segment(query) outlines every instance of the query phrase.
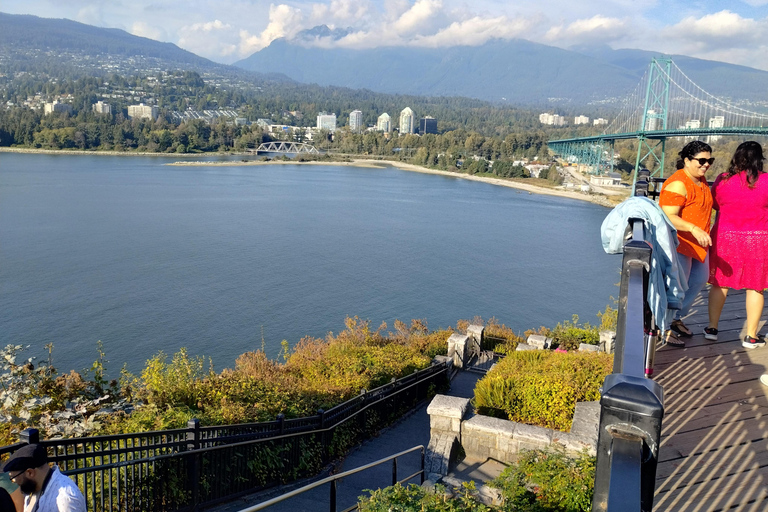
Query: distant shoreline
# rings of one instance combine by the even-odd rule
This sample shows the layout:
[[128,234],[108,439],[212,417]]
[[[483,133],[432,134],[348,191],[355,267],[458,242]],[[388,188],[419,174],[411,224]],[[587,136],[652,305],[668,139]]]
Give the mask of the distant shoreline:
[[20,153],[35,154],[66,155],[141,156],[170,157],[199,160],[181,161],[166,164],[174,166],[248,166],[271,165],[333,165],[370,168],[381,168],[392,167],[402,170],[472,180],[515,189],[533,194],[540,194],[584,201],[610,208],[616,205],[603,195],[587,194],[577,191],[555,189],[498,178],[471,175],[442,170],[433,169],[413,164],[386,160],[356,159],[345,161],[276,161],[200,161],[201,157],[230,156],[252,156],[245,153],[177,154],[142,152],[63,150],[0,147],[0,153]]

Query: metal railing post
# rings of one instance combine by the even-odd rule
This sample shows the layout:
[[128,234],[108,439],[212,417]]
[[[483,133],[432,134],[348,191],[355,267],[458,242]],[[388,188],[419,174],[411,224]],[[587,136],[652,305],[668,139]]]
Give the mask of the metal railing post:
[[597,451],[597,462],[593,503],[593,511],[625,512],[630,510],[647,511],[652,510],[663,407],[663,390],[659,384],[646,378],[647,366],[645,323],[645,311],[647,280],[651,258],[651,246],[644,240],[643,221],[639,219],[629,219],[633,237],[624,246],[617,327],[614,373],[606,377],[601,393],[601,410]]
[[[190,466],[188,470],[189,478],[188,483],[192,488],[192,504],[196,507],[200,501],[199,497],[200,465],[200,454],[193,454],[189,462]],[[186,436],[187,444],[186,446],[187,450],[196,450],[200,448],[200,421],[197,419],[190,419],[187,424],[187,431]]]
[[337,508],[337,480],[332,480],[330,483],[330,512],[336,512]]
[[24,430],[19,433],[19,440],[28,444],[35,444],[39,443],[39,431],[33,428],[29,428]]
[[393,458],[392,477],[392,486],[396,485],[398,481],[397,476],[397,458]]

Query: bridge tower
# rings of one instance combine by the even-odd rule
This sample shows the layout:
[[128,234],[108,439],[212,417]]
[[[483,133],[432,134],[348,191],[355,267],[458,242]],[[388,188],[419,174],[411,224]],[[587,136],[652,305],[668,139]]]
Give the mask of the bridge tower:
[[635,180],[642,163],[650,158],[652,160],[644,166],[651,170],[652,175],[664,176],[664,157],[666,142],[666,137],[649,139],[646,133],[661,130],[667,130],[670,89],[670,77],[672,60],[668,58],[653,58],[650,66],[643,115],[638,131],[638,148],[635,167]]

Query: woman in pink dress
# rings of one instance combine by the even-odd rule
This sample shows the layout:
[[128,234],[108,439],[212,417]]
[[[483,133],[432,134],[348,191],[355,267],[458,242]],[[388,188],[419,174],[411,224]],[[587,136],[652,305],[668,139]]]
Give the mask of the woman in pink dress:
[[743,346],[750,349],[765,346],[764,337],[757,335],[764,304],[763,290],[768,288],[768,175],[763,172],[763,149],[757,142],[751,141],[739,145],[730,163],[728,170],[717,177],[712,187],[714,207],[718,212],[712,235],[709,281],[712,285],[709,295],[709,324],[704,333],[706,339],[717,340],[719,318],[729,289],[746,289],[746,334],[741,342]]

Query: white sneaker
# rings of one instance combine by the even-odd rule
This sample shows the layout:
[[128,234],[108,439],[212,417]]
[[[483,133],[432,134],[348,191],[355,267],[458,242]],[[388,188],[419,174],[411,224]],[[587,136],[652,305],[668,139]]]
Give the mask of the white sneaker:
[[768,386],[768,374],[764,374],[762,376],[761,374],[759,381],[760,379],[761,384]]

